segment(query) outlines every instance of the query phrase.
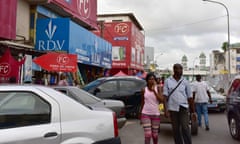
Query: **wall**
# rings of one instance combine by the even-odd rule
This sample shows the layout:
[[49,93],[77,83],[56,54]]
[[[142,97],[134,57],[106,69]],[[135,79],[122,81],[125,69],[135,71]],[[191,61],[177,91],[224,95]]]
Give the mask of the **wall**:
[[[30,22],[30,5],[24,0],[18,0],[17,11],[17,17],[16,30],[16,34],[22,36],[23,36],[27,39],[25,40],[29,40],[29,36]],[[19,39],[18,35],[17,38],[18,39]]]

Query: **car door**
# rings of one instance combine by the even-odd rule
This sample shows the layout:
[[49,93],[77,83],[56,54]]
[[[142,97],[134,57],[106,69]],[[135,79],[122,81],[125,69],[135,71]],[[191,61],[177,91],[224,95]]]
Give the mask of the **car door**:
[[118,89],[118,80],[109,80],[107,81],[106,81],[99,85],[95,90],[97,90],[96,95],[98,97],[104,99],[114,99],[118,98],[119,94]]
[[229,107],[237,113],[240,114],[240,79],[235,79],[232,84],[229,90],[229,95],[228,93],[227,101],[229,105]]
[[[31,92],[11,91],[7,92],[0,92],[0,97],[2,98],[0,101],[0,138],[1,136],[0,142],[5,144],[16,143],[33,144],[33,143],[56,144],[60,144],[60,125],[57,121],[59,120],[58,114],[54,115],[51,110],[57,107],[52,107],[51,103],[43,99],[36,94]],[[52,123],[53,120],[56,123]],[[56,117],[53,119],[51,118]]]
[[141,97],[140,88],[141,90],[139,83],[138,85],[137,81],[125,79],[121,79],[119,82],[119,94],[118,99],[122,100],[125,103],[126,107],[134,107],[138,105],[139,104],[140,104]]

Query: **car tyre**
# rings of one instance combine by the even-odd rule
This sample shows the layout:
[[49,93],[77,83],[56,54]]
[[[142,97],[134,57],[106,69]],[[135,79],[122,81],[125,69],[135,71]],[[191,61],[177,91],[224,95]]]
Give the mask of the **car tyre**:
[[234,116],[230,116],[229,121],[229,128],[231,136],[235,139],[240,140],[240,129],[238,125],[240,121],[235,117]]

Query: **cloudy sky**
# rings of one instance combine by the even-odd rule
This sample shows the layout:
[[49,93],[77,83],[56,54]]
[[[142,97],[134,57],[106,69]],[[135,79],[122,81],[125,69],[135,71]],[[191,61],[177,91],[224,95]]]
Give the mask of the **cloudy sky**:
[[[143,26],[145,33],[145,46],[149,46],[154,47],[155,53],[155,58],[158,58],[157,61],[161,68],[172,68],[172,63],[180,63],[183,55],[186,55],[188,59],[188,66],[193,68],[193,65],[197,65],[199,61],[196,57],[199,57],[201,52],[205,53],[209,66],[209,54],[214,50],[221,50],[222,43],[227,41],[228,36],[227,21],[227,15],[226,10],[222,5],[200,0],[98,0],[98,14],[127,13],[133,13],[139,22]],[[229,11],[230,25],[230,43],[232,44],[240,41],[240,0],[215,0],[226,5]]]

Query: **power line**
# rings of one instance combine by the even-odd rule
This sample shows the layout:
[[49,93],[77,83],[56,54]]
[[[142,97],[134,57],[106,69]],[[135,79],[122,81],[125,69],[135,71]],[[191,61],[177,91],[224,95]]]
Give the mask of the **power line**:
[[207,22],[219,19],[227,16],[228,15],[225,15],[217,17],[213,18],[210,18],[205,20],[201,20],[196,22],[189,23],[177,26],[166,27],[158,29],[145,30],[148,31],[152,31],[156,32],[168,30],[178,29],[179,28],[188,26],[193,25],[194,25]]

